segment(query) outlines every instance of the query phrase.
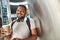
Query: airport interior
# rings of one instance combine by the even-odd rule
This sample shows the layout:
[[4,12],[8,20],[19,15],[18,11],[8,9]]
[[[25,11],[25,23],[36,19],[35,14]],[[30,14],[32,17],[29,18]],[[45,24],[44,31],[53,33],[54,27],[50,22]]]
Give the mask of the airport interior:
[[[18,5],[25,5],[27,9],[28,12],[27,13],[26,17],[31,18],[29,17],[33,18],[36,26],[36,28],[37,26],[42,33],[41,35],[43,36],[39,36],[39,39],[37,40],[60,40],[60,0],[0,0],[0,29],[3,25],[7,25],[15,19],[17,18],[16,13],[16,12]],[[5,39],[0,37],[0,40],[4,40]],[[0,32],[1,34],[1,30]]]

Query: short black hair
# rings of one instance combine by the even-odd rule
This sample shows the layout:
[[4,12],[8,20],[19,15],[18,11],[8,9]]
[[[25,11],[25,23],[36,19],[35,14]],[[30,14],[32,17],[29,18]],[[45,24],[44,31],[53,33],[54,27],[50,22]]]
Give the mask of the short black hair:
[[20,5],[17,7],[21,6],[25,8],[26,11],[27,9],[25,5]]

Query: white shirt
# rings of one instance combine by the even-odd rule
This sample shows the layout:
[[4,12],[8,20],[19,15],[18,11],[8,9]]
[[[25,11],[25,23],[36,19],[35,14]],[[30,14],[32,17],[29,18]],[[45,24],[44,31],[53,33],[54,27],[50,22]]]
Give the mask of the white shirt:
[[[16,21],[13,26],[13,34],[12,39],[15,38],[20,38],[21,39],[28,38],[30,34],[30,32],[29,28],[28,27],[26,22],[27,18],[25,16],[24,21],[25,22],[18,22]],[[30,29],[32,29],[36,28],[35,25],[34,21],[31,17],[30,20],[30,26],[31,28]]]

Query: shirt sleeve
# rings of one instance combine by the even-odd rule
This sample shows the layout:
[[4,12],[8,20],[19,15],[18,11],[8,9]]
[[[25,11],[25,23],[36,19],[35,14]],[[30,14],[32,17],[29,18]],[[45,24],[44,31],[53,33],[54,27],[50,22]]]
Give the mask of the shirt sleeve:
[[31,17],[30,22],[31,29],[35,29],[36,27],[35,28],[35,23],[33,19]]

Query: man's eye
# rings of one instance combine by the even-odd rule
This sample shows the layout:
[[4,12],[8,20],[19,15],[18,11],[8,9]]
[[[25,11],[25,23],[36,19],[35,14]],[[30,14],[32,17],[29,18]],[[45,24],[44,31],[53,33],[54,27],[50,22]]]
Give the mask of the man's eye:
[[8,31],[3,31],[6,32]]

